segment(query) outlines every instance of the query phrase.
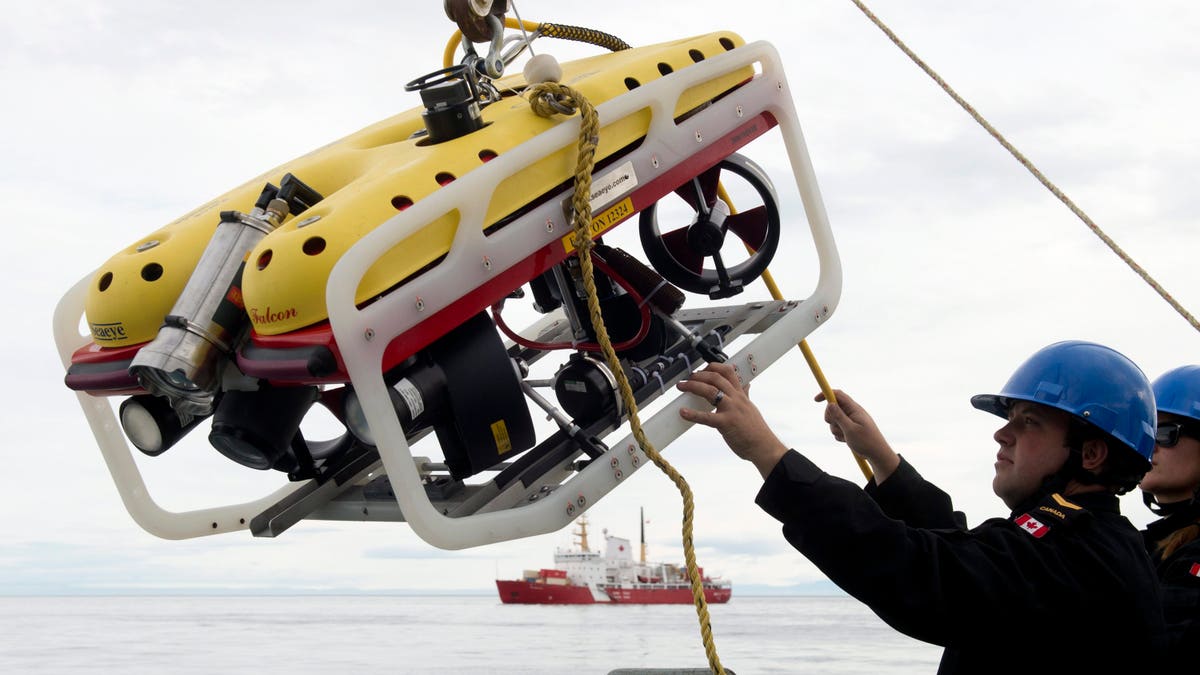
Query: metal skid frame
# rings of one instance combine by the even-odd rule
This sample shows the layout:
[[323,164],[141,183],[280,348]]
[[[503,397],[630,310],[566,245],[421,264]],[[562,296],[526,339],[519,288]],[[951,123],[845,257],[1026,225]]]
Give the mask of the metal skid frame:
[[[502,463],[489,470],[500,474],[487,483],[473,484],[449,480],[446,466],[423,457],[413,457],[430,500],[439,511],[453,518],[519,507],[556,494],[562,482],[582,466],[603,460],[590,458],[575,464],[584,451],[571,436],[561,429],[515,461]],[[405,521],[386,473],[380,471],[381,461],[376,451],[352,458],[325,483],[311,482],[258,516],[249,525],[255,536],[277,536],[302,519],[359,521]],[[799,306],[794,301],[767,301],[728,306],[679,311],[675,317],[699,336],[722,330],[724,340],[732,341],[746,334],[760,334]],[[645,407],[691,373],[695,365],[703,362],[698,353],[679,342],[671,351],[671,366],[649,378],[634,393],[640,409]],[[570,340],[570,323],[557,311],[533,325],[539,341]],[[633,443],[624,447],[624,456],[603,459],[618,483],[626,477],[625,468],[638,469],[644,457]],[[603,438],[613,432],[622,421],[610,415],[576,431],[586,437]],[[549,352],[526,353],[516,347],[509,347],[510,354],[521,351],[521,358],[531,364]],[[582,512],[588,504],[579,502],[579,495],[566,508],[571,512]],[[427,429],[410,441],[414,442],[427,433]],[[758,367],[752,359],[751,371]]]
[[[489,235],[483,228],[490,201],[499,185],[525,167],[576,143],[580,121],[574,117],[502,154],[379,225],[350,248],[335,265],[326,284],[326,302],[333,334],[377,445],[374,452],[364,452],[327,480],[290,483],[254,501],[181,512],[164,510],[150,495],[108,400],[76,393],[126,509],[140,526],[161,538],[180,539],[245,529],[270,537],[304,517],[343,520],[404,520],[424,541],[443,549],[460,549],[551,532],[563,527],[648,462],[630,434],[610,444],[602,456],[575,465],[576,451],[552,469],[516,480],[466,486],[454,496],[439,496],[427,483],[433,465],[425,458],[415,457],[392,406],[383,374],[384,353],[393,339],[527,261],[532,251],[549,251],[571,233],[560,199],[548,200]],[[721,322],[737,334],[755,335],[729,358],[748,383],[832,315],[842,291],[840,262],[779,56],[770,43],[756,42],[712,57],[636,88],[597,107],[604,126],[634,115],[650,115],[649,130],[640,144],[610,165],[632,168],[639,186],[676,178],[675,171],[699,154],[717,161],[766,130],[752,124],[779,126],[820,264],[816,287],[804,301],[754,302],[738,307],[679,311],[676,318],[699,327]],[[355,293],[366,272],[388,251],[445,214],[457,214],[458,225],[451,250],[440,264],[364,307],[356,306]],[[74,351],[90,339],[78,333],[90,274],[64,295],[54,315],[55,341],[66,369]],[[679,99],[687,89],[748,66],[756,66],[757,74],[743,85],[681,120],[674,119]],[[682,406],[707,406],[687,394],[678,394],[642,423],[650,442],[663,449],[690,427],[677,413]],[[594,203],[595,213],[611,213],[626,194],[619,191]],[[668,385],[690,373],[690,366],[648,398],[671,392]],[[553,314],[537,324],[533,330],[553,331]],[[634,214],[610,218],[604,230]]]

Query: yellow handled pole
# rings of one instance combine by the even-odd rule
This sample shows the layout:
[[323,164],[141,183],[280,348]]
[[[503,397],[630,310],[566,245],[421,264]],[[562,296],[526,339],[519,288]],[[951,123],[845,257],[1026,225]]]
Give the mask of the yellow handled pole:
[[[827,401],[832,404],[837,404],[836,396],[831,386],[825,377],[807,341],[803,339],[797,344]],[[782,300],[783,297],[770,274],[769,270],[764,270],[762,277],[775,300]],[[851,453],[865,478],[869,481],[873,479],[873,472],[864,458],[853,452]]]
[[[811,371],[827,401],[832,404],[837,404],[836,395],[826,378],[806,340],[802,339],[798,345]],[[769,270],[764,270],[762,278],[774,300],[783,300],[784,298],[778,286],[775,282]],[[873,472],[865,459],[852,452],[854,458],[865,478],[869,481],[873,479]],[[722,185],[718,184],[718,195],[729,207],[731,214],[737,213],[728,194]],[[753,254],[753,249],[747,244],[746,249]]]

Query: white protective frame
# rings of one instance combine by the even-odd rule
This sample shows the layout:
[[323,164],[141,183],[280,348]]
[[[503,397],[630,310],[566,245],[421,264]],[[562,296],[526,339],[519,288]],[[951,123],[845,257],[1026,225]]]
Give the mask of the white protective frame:
[[[305,484],[290,483],[257,500],[235,504],[180,512],[163,509],[151,496],[118,421],[109,398],[92,396],[83,392],[75,392],[124,505],[133,519],[147,532],[165,539],[182,539],[247,529],[252,518]],[[95,277],[90,273],[74,285],[59,302],[54,313],[53,324],[56,344],[65,370],[69,368],[74,351],[90,342],[91,335],[80,334],[79,327],[83,316],[88,287]]]
[[[420,538],[443,549],[460,549],[556,531],[566,525],[648,461],[630,434],[609,446],[613,449],[565,482],[548,497],[518,507],[457,517],[444,516],[428,497],[415,460],[391,403],[383,377],[383,354],[390,341],[544,245],[562,239],[571,230],[556,199],[486,237],[482,230],[491,196],[503,181],[533,162],[577,143],[579,121],[577,115],[486,163],[386,221],[352,246],[336,263],[328,279],[326,300],[332,330],[404,518]],[[641,184],[649,182],[765,111],[777,119],[813,238],[820,269],[815,291],[788,314],[729,357],[747,381],[779,359],[831,315],[841,295],[841,265],[778,53],[770,44],[760,41],[720,54],[637,88],[596,107],[603,126],[648,109],[653,117],[643,143],[620,162],[631,162]],[[247,529],[251,519],[305,484],[291,483],[257,500],[226,506],[181,512],[166,511],[151,498],[108,400],[78,393],[78,397],[126,508],[137,523],[151,533],[170,540]],[[451,250],[437,267],[363,308],[356,307],[355,293],[364,275],[382,255],[436,219],[457,211],[460,219]],[[678,99],[687,89],[750,65],[762,69],[752,80],[677,125],[673,119]],[[55,340],[66,368],[75,349],[87,344],[89,336],[78,334],[90,274],[68,291],[55,310]],[[679,393],[642,424],[649,439],[658,448],[665,448],[691,426],[677,415],[684,405],[699,406],[692,396]],[[598,211],[624,195],[617,194],[594,206]]]

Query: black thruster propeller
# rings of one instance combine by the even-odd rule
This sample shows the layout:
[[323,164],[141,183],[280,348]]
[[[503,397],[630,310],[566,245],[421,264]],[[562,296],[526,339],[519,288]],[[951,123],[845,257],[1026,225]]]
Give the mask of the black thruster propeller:
[[[656,270],[678,287],[716,299],[735,295],[765,271],[777,248],[781,226],[776,195],[769,180],[760,167],[741,155],[733,154],[673,191],[695,213],[691,223],[664,232],[658,223],[656,203],[642,210],[640,217],[640,238],[647,257]],[[758,204],[735,204],[736,214],[718,195],[718,184],[730,184],[734,181],[746,182],[758,196]],[[753,251],[743,262],[728,266],[722,253],[729,232]]]

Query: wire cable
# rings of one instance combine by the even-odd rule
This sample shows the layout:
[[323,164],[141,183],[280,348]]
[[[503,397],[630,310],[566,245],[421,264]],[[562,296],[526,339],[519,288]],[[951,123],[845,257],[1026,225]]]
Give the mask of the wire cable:
[[1080,208],[962,97],[939,75],[918,56],[860,0],[851,0],[889,39],[935,82],[1044,186],[1065,205],[1105,244],[1194,328],[1200,332],[1200,322],[1143,268],[1135,261]]

